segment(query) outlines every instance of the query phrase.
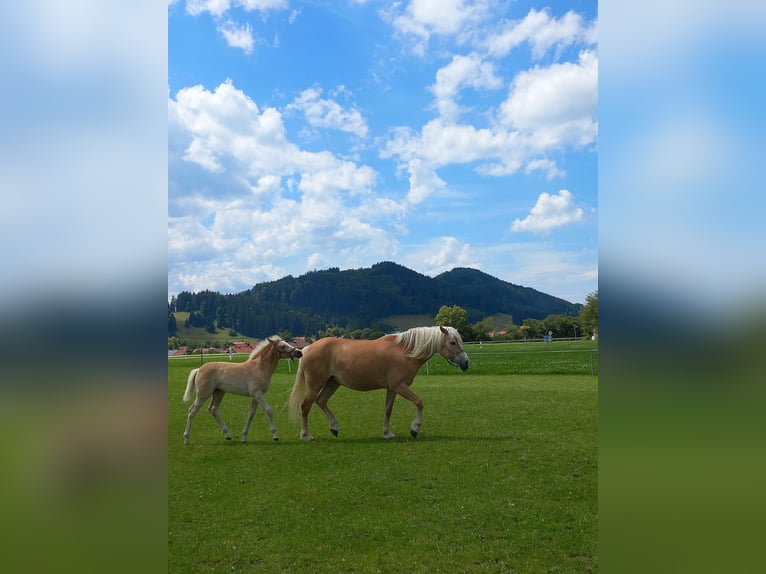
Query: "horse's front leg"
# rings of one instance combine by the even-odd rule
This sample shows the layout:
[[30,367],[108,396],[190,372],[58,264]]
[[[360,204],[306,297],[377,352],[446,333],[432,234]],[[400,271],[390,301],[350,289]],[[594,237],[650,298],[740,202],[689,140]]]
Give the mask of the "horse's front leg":
[[247,437],[251,423],[257,409],[258,404],[257,400],[253,397],[245,424],[243,428],[241,442],[243,443],[247,442]]
[[[279,439],[274,421],[272,409],[266,400],[263,391],[257,390],[253,395],[253,401],[261,405],[268,418],[269,422],[269,427],[272,437],[274,441],[278,441]],[[249,421],[248,424],[249,427]]]
[[400,395],[413,403],[417,409],[417,415],[411,424],[410,433],[413,438],[417,438],[422,422],[423,402],[410,388],[406,383],[401,383],[395,390],[396,394]]
[[394,401],[396,397],[396,393],[388,389],[386,393],[385,413],[382,432],[384,438],[389,439],[395,438],[395,434],[390,430],[390,419],[392,412]]

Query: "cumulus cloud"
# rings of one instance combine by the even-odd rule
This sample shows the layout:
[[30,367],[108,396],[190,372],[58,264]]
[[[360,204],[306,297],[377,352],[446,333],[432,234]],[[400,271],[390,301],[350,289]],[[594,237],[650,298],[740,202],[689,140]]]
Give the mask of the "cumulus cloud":
[[435,238],[426,245],[415,250],[409,257],[407,263],[409,267],[427,275],[433,276],[457,267],[476,267],[470,245],[462,242],[453,236],[443,236]]
[[168,250],[170,290],[206,288],[229,292],[281,276],[284,262],[302,258],[306,245],[322,245],[322,252],[353,266],[389,257],[398,251],[398,242],[389,232],[390,226],[397,226],[405,210],[402,204],[374,195],[378,174],[373,168],[340,158],[328,151],[310,152],[289,141],[279,110],[267,107],[262,109],[229,80],[210,90],[198,85],[182,89],[168,103],[169,214]]
[[[225,17],[233,7],[238,7],[248,12],[258,11],[265,12],[272,10],[286,9],[290,6],[288,0],[186,0],[186,12],[194,17],[207,12],[216,23],[217,30],[224,38],[228,46],[241,49],[248,55],[252,53],[255,41],[252,29],[249,23],[240,24],[229,17]],[[278,37],[275,41],[278,45]]]
[[458,37],[469,34],[475,26],[489,15],[489,2],[482,0],[475,2],[467,2],[463,0],[411,0],[403,12],[398,14],[399,4],[395,4],[388,10],[381,11],[381,16],[393,25],[398,33],[412,41],[410,48],[413,52],[419,55],[424,55],[430,38],[433,34]]
[[215,17],[219,17],[226,13],[233,6],[237,6],[242,8],[247,11],[264,11],[276,9],[283,9],[289,6],[288,0],[186,0],[186,9],[188,13],[195,16],[206,12]]
[[[321,128],[330,128],[352,133],[360,137],[367,137],[368,127],[360,111],[356,108],[345,109],[337,102],[333,100],[322,98],[322,89],[314,87],[305,90],[290,104],[286,107],[286,111],[298,110],[303,112],[310,126]],[[341,94],[345,90],[342,86],[339,90]]]
[[560,190],[559,194],[555,196],[550,195],[545,192],[541,193],[535,205],[528,216],[523,220],[518,219],[514,220],[511,229],[515,232],[547,233],[555,229],[583,220],[583,210],[575,206],[572,194],[567,190]]
[[227,21],[218,26],[218,30],[224,37],[228,45],[231,47],[241,48],[247,54],[251,54],[253,50],[254,40],[251,27],[248,23],[241,26],[230,20]]
[[483,89],[497,89],[503,86],[503,81],[495,74],[494,65],[491,61],[485,61],[479,54],[473,53],[467,56],[457,55],[453,57],[450,63],[437,71],[435,83],[430,88],[436,99],[435,105],[442,117],[448,120],[456,120],[459,114],[459,108],[455,100],[460,90],[464,87],[470,87],[478,90]]
[[191,15],[195,16],[207,12],[213,16],[220,16],[229,10],[231,4],[230,0],[186,0],[186,11]]
[[566,47],[577,44],[591,45],[595,43],[595,22],[589,25],[584,22],[582,16],[572,11],[567,12],[564,16],[558,19],[550,15],[549,9],[537,10],[532,8],[524,19],[507,22],[499,32],[490,35],[484,43],[490,55],[498,57],[506,56],[511,50],[526,42],[530,45],[533,57],[539,59],[554,46],[560,51]]
[[514,79],[509,96],[500,108],[500,117],[503,125],[527,134],[535,148],[542,150],[569,145],[581,146],[594,143],[597,137],[598,79],[598,59],[594,51],[585,50],[580,53],[578,62],[557,63],[547,67],[538,67],[519,73]]
[[540,170],[550,179],[566,175],[550,157],[549,153],[567,148],[584,147],[595,143],[598,130],[597,110],[598,58],[594,51],[582,50],[575,62],[554,63],[546,67],[538,66],[518,73],[511,82],[508,96],[497,108],[493,123],[484,127],[458,122],[461,111],[457,103],[460,90],[469,87],[486,90],[501,87],[503,81],[496,76],[494,64],[476,53],[465,56],[454,56],[449,63],[437,71],[435,81],[430,87],[439,116],[423,125],[419,133],[411,128],[392,129],[380,152],[382,158],[398,158],[400,169],[409,171],[410,180],[409,202],[418,203],[447,186],[437,173],[444,166],[475,163],[477,173],[489,176],[506,176],[523,169],[525,174]]

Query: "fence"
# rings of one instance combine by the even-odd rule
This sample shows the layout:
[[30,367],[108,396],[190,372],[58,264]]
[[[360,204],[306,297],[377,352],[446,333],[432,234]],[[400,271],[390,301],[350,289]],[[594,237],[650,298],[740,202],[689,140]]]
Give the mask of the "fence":
[[[584,342],[580,340],[567,341],[557,339],[550,344],[539,341],[523,343],[469,343],[464,346],[471,360],[470,373],[479,375],[484,374],[500,375],[531,374],[598,375],[598,343],[590,341]],[[419,374],[428,375],[453,375],[457,371],[439,355],[435,355],[423,365]],[[169,357],[170,360],[186,360],[191,366],[213,361],[230,361],[227,353],[200,354]],[[294,373],[297,363],[285,360],[280,362],[278,372]],[[248,355],[243,353],[234,354],[233,361],[240,362],[246,360]]]

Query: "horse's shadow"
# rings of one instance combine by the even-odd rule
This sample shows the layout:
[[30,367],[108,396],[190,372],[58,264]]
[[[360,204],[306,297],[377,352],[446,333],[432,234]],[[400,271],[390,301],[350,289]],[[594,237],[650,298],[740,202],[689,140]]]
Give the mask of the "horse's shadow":
[[312,444],[321,445],[329,444],[382,445],[386,444],[392,446],[405,444],[412,445],[423,443],[474,443],[478,441],[483,442],[509,442],[521,440],[517,435],[497,435],[487,436],[465,435],[456,435],[421,433],[417,439],[403,434],[392,439],[372,436],[366,437],[354,436],[350,437],[316,436],[314,440],[307,442],[297,438],[282,438],[278,441],[253,440],[243,443],[239,441],[221,441],[228,446],[238,445],[243,447],[254,446],[273,446],[277,448],[287,446],[303,446],[310,448]]

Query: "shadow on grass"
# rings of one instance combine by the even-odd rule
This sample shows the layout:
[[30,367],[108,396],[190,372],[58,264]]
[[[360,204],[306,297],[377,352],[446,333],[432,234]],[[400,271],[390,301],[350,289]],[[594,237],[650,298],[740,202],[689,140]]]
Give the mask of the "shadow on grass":
[[374,445],[389,444],[393,445],[406,443],[411,445],[421,443],[478,442],[493,442],[516,441],[520,440],[520,436],[511,434],[503,435],[480,436],[476,435],[452,435],[421,433],[418,438],[413,438],[408,434],[397,435],[395,439],[386,439],[374,436],[366,437],[334,437],[328,433],[328,436],[315,435],[314,441],[308,442],[295,438],[282,439],[278,441],[253,439],[245,443],[234,440],[230,441],[222,440],[218,442],[210,442],[205,444],[213,447],[264,448],[305,447],[310,449],[312,445],[341,444],[367,444]]

